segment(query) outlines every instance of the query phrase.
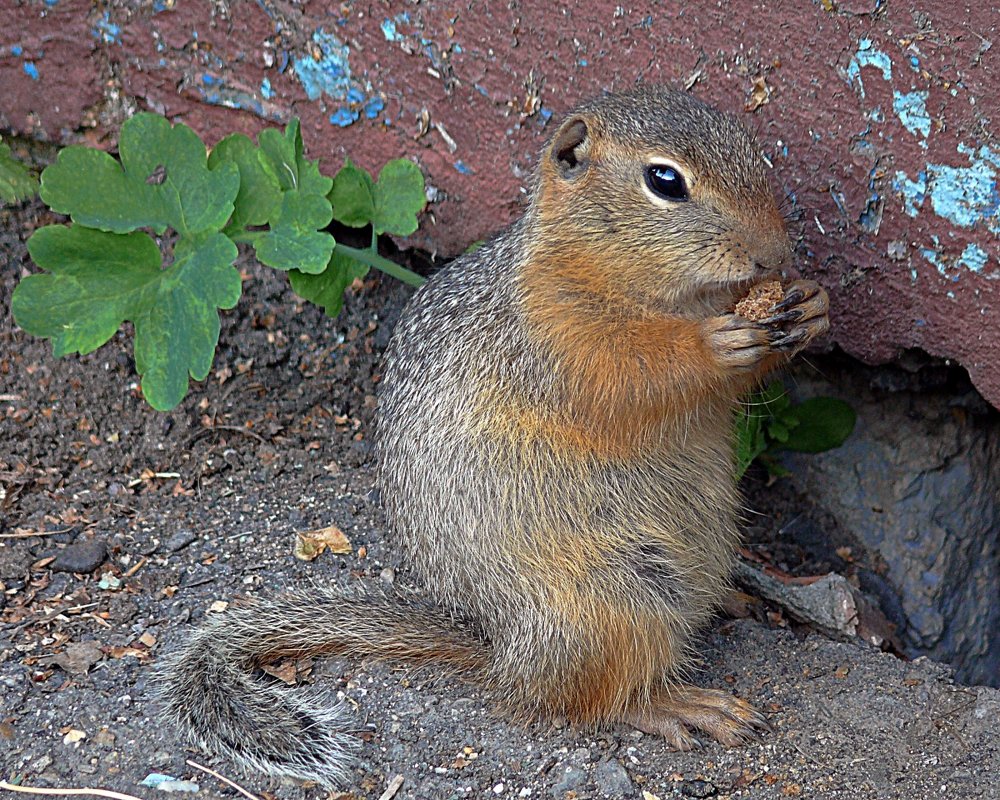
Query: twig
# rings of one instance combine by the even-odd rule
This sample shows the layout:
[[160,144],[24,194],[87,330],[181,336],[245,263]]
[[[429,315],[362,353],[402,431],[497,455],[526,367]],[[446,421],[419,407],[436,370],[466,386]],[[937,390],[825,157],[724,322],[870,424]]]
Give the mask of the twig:
[[261,800],[258,797],[239,785],[219,773],[192,760],[187,759],[185,763],[212,776],[238,791],[250,800]]
[[128,571],[124,573],[123,577],[129,578],[135,575],[147,562],[147,559],[144,555],[136,564],[131,567]]
[[36,537],[66,533],[74,529],[71,528],[66,528],[64,529],[60,529],[45,531],[32,531],[8,534],[0,534],[0,538],[5,539],[27,538]]
[[255,439],[259,442],[265,444],[269,442],[258,434],[244,427],[233,425],[213,425],[197,432],[189,438],[185,445],[185,449],[189,448],[192,444],[201,438],[210,435],[214,432],[223,431],[239,433]]
[[390,781],[385,790],[379,798],[379,800],[392,800],[401,788],[405,780],[402,774],[397,775]]
[[102,789],[84,788],[50,788],[22,786],[11,784],[6,781],[0,780],[0,789],[23,793],[55,796],[72,795],[95,796],[109,798],[113,800],[144,800],[135,796]]

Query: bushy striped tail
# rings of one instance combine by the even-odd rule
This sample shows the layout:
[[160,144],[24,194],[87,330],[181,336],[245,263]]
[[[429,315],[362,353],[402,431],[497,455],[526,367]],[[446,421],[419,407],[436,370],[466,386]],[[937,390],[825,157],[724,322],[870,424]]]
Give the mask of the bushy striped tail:
[[489,647],[476,629],[444,611],[396,592],[349,596],[318,590],[253,601],[213,617],[179,650],[163,660],[156,673],[157,694],[164,709],[192,744],[226,757],[252,772],[314,781],[329,788],[345,783],[359,739],[352,735],[350,718],[342,704],[326,705],[314,695],[275,683],[259,673],[260,666],[281,658],[326,654],[375,657],[419,664],[439,664],[476,678],[485,673]]

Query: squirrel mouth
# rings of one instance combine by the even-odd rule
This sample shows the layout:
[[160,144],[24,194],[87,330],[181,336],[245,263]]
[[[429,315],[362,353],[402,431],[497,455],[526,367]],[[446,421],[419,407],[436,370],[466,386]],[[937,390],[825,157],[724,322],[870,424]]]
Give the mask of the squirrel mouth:
[[702,294],[716,313],[731,311],[736,302],[747,296],[754,287],[768,281],[781,280],[781,271],[774,269],[764,269],[758,266],[750,275],[737,278],[719,280],[706,284],[702,288]]

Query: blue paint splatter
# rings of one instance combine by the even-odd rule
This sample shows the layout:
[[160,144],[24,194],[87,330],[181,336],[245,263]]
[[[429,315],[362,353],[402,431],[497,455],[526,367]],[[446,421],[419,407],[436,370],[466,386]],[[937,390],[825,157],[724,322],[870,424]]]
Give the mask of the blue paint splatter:
[[403,36],[398,33],[395,21],[388,18],[385,18],[381,25],[381,29],[386,40],[386,41],[395,42],[403,40]]
[[461,160],[457,160],[454,164],[454,168],[460,173],[464,175],[469,175],[473,174],[473,170],[466,165]]
[[348,90],[346,97],[347,101],[352,104],[356,104],[361,103],[364,99],[364,93],[356,87],[353,87]]
[[969,243],[964,250],[961,256],[957,259],[956,264],[965,266],[974,273],[981,273],[988,261],[988,254],[984,250],[974,243]]
[[379,97],[372,97],[364,104],[364,113],[367,119],[376,119],[380,113],[384,108],[385,105],[383,100]]
[[[928,98],[928,91],[916,91],[904,94],[894,90],[893,95],[893,109],[906,129],[916,135],[921,135],[925,141],[930,134],[931,120],[926,108],[926,102]],[[922,140],[921,145],[926,148],[927,142]]]
[[[932,234],[931,239],[934,246],[920,248],[919,252],[921,256],[937,269],[942,276],[946,276],[947,268],[947,263],[943,258],[939,250],[940,246],[940,240],[938,236]],[[958,281],[958,275],[952,277],[952,281]]]
[[13,55],[19,57],[23,54],[23,48],[19,45],[12,45],[10,49],[12,54]]
[[917,56],[910,56],[910,67],[916,71],[919,70],[919,60]]
[[271,85],[269,78],[265,77],[262,81],[260,86],[260,90],[262,95],[265,99],[270,99],[274,96],[274,92]]
[[577,64],[581,67],[587,67],[589,62],[585,59],[579,59]]
[[1000,192],[997,185],[1000,155],[984,144],[977,152],[965,145],[959,145],[959,152],[969,156],[970,166],[964,167],[928,164],[929,192],[935,213],[962,227],[972,227],[981,221],[992,233],[1000,233]]
[[59,0],[45,0],[45,5],[51,7],[57,5],[58,1]]
[[927,183],[927,172],[922,170],[918,172],[916,181],[911,181],[903,171],[897,171],[893,183],[893,189],[903,197],[905,213],[914,218],[926,199]]
[[538,112],[543,124],[547,124],[551,120],[553,113],[550,109],[542,108]]
[[313,34],[313,40],[319,47],[322,57],[318,60],[310,56],[306,56],[295,59],[293,67],[310,100],[317,100],[324,94],[337,99],[345,98],[347,93],[351,88],[351,76],[349,64],[350,48],[334,36],[319,28]]
[[328,118],[331,123],[340,127],[345,127],[349,126],[359,119],[359,112],[353,110],[345,106],[340,108]]
[[102,16],[97,22],[91,32],[93,37],[100,40],[106,44],[121,44],[120,33],[120,27],[110,21],[110,12],[105,11]]
[[223,84],[223,80],[220,78],[210,73],[204,73],[202,76],[202,81],[204,85],[209,86],[219,86]]
[[872,40],[865,38],[859,39],[858,48],[847,68],[848,83],[857,84],[862,98],[866,97],[860,70],[865,67],[873,67],[880,71],[884,80],[890,81],[892,77],[892,65],[889,56],[882,51],[875,48]]
[[35,81],[39,80],[39,72],[35,64],[31,61],[26,61],[23,65],[23,72]]
[[971,228],[981,223],[992,233],[1000,233],[1000,190],[997,185],[1000,174],[1000,154],[984,144],[978,150],[962,143],[958,148],[959,153],[968,157],[969,165],[956,167],[944,164],[927,164],[926,170],[919,172],[914,182],[902,171],[896,173],[894,188],[902,194],[907,214],[914,217],[929,196],[934,213],[960,227]]

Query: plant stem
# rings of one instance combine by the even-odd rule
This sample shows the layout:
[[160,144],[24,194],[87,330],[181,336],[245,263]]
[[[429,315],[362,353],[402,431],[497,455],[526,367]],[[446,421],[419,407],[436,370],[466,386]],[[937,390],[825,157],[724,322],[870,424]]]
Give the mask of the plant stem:
[[336,250],[362,263],[375,268],[411,286],[418,287],[424,283],[426,279],[415,273],[378,254],[366,249],[357,249],[337,242]]

